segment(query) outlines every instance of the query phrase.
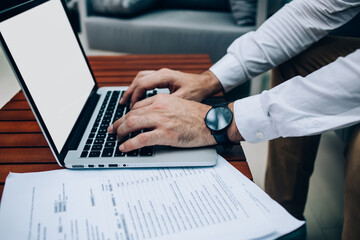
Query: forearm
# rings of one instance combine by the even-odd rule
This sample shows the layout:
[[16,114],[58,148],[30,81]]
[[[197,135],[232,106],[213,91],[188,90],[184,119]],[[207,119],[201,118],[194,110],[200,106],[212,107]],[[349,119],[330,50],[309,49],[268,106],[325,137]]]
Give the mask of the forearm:
[[254,77],[280,64],[296,55],[324,36],[330,31],[337,28],[348,21],[360,11],[360,1],[351,0],[347,1],[325,0],[295,0],[281,9],[264,23],[256,32],[250,32],[235,40],[228,49],[228,53],[210,69],[217,77],[220,81],[226,92],[245,81]]
[[211,71],[208,70],[200,74],[200,81],[203,87],[202,90],[203,97],[202,98],[204,99],[222,91],[224,91],[224,90],[219,80],[218,79]]
[[354,124],[360,121],[360,70],[359,66],[360,58],[360,49],[344,58],[340,58],[334,62],[320,69],[305,77],[297,76],[274,88],[261,94],[236,101],[234,106],[235,118],[238,129],[246,141],[253,142],[257,142],[282,137],[311,135],[343,127]]

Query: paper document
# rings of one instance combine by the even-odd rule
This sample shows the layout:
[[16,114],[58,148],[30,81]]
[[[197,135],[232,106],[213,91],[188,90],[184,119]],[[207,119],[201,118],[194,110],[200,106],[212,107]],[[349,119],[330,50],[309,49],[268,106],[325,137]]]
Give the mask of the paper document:
[[273,239],[296,229],[304,223],[292,217],[253,183],[245,177],[219,155],[218,165],[211,167],[164,168],[143,169],[87,170],[78,171],[65,169],[45,172],[20,174],[10,173],[6,181],[0,209],[0,239],[150,239]]

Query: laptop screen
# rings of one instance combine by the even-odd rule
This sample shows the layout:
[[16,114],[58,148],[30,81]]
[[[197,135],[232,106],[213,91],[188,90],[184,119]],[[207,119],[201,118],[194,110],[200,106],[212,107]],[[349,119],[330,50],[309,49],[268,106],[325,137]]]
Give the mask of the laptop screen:
[[68,137],[81,111],[95,84],[83,55],[60,0],[51,0],[37,6],[4,21],[0,23],[0,31],[25,83],[50,134],[58,152],[61,152]]

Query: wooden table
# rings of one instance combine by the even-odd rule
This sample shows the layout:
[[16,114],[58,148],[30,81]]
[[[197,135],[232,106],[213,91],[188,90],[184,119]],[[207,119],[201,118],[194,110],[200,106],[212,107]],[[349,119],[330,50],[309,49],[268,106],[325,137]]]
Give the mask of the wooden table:
[[[11,172],[28,172],[52,170],[61,168],[57,163],[49,148],[47,143],[22,92],[20,92],[0,110],[0,197],[2,193],[6,177]],[[156,70],[164,67],[192,73],[200,73],[211,66],[211,61],[207,55],[128,55],[124,56],[105,56],[89,57],[89,61],[94,73],[96,80],[100,87],[104,86],[129,85],[138,71],[145,70]],[[248,178],[253,179],[240,145],[236,145],[230,152],[223,153],[219,147],[219,153]],[[219,100],[222,96],[216,96],[213,100]]]

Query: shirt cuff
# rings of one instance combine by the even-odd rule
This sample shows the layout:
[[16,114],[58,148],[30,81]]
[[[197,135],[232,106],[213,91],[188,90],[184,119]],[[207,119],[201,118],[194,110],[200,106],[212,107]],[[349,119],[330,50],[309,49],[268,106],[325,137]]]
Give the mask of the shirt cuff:
[[266,112],[265,112],[261,102],[261,95],[255,95],[235,101],[234,106],[234,113],[236,125],[240,133],[245,140],[246,141],[252,143],[256,143],[277,138],[279,137],[278,131],[274,127],[270,118]]
[[235,57],[230,54],[227,54],[223,57],[217,62],[209,69],[219,80],[225,92],[227,92],[239,85],[245,81],[246,81],[246,77],[242,68]]

